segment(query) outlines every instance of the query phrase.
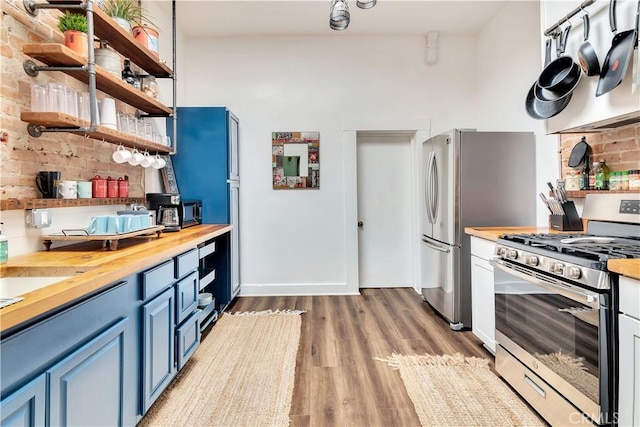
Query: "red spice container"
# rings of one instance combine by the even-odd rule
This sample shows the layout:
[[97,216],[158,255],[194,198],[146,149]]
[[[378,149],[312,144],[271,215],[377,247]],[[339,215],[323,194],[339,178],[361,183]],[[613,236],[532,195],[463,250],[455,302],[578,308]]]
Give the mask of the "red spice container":
[[118,197],[122,198],[126,198],[129,197],[129,185],[128,176],[118,178]]
[[97,175],[89,181],[93,182],[92,183],[92,197],[97,198],[107,198],[107,180]]
[[110,198],[117,198],[118,196],[118,181],[115,179],[109,176],[106,178],[107,182],[107,197]]

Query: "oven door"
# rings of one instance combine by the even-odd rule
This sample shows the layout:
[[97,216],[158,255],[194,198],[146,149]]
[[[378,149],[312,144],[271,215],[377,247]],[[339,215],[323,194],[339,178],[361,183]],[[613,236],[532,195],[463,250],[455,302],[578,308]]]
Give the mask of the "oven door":
[[574,285],[563,280],[502,259],[495,259],[490,262],[494,267],[496,341],[504,348],[595,421],[608,418],[610,397],[609,384],[609,355],[611,350],[609,328],[608,294],[594,291]]

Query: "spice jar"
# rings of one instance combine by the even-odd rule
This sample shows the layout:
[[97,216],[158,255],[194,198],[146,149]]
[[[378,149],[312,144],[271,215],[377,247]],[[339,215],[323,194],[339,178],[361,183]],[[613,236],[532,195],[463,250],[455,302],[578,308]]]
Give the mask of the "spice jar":
[[107,180],[97,175],[93,178],[89,180],[92,182],[92,197],[97,198],[107,198]]
[[640,189],[640,170],[636,169],[637,170],[629,170],[629,190],[636,190]]
[[576,191],[580,190],[580,171],[573,170],[565,172],[565,189],[568,191]]
[[629,190],[629,172],[627,171],[621,171],[623,172],[619,172],[619,184],[620,190]]

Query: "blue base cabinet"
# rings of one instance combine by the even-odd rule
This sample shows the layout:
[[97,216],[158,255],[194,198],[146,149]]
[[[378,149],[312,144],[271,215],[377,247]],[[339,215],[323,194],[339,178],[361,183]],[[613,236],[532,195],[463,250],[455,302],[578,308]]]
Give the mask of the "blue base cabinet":
[[28,427],[43,426],[45,423],[46,399],[46,375],[42,374],[34,380],[23,387],[6,398],[2,395],[2,401],[0,405],[0,425],[4,426],[21,427]]
[[123,415],[124,379],[124,342],[125,326],[129,318],[125,318],[64,359],[46,372],[50,389],[50,426],[98,426],[102,425],[117,426],[124,425]]
[[0,344],[0,426],[135,426],[152,404],[165,389],[199,346],[200,340],[199,311],[197,307],[199,249],[195,248],[143,271],[129,276],[98,293],[20,328],[3,333]]

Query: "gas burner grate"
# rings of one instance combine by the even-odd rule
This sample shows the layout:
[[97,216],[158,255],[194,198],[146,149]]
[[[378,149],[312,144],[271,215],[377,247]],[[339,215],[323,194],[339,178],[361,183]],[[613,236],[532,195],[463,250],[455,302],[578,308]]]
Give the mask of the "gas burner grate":
[[610,243],[586,242],[574,243],[562,243],[561,240],[569,238],[584,237],[605,237],[586,234],[550,234],[539,233],[535,234],[507,234],[500,237],[504,241],[512,242],[546,251],[570,255],[594,261],[606,261],[610,259],[635,259],[640,258],[640,239],[631,237],[627,238],[616,237],[612,237],[613,241]]

